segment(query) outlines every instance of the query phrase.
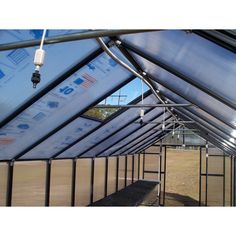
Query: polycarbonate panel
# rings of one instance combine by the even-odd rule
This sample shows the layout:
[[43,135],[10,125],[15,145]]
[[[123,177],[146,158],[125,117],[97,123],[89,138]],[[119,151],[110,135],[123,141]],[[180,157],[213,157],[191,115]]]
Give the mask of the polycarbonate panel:
[[[234,136],[234,130],[230,127],[206,112],[199,108],[200,107],[190,106],[192,107],[185,108],[184,111],[189,111],[195,115],[194,117],[198,119],[197,120],[200,118],[206,121],[208,121],[216,127],[220,128],[222,130],[230,135]],[[158,87],[162,93],[163,95],[176,102],[177,103],[188,103],[188,101],[175,94],[169,90],[164,87],[160,85]],[[183,109],[180,109],[179,107],[179,109],[183,111]]]
[[115,192],[116,190],[116,169],[117,157],[109,157],[108,160],[108,176],[107,191],[107,195],[109,195]]
[[232,198],[231,193],[231,177],[232,179],[231,172],[231,157],[226,157],[225,162],[225,206],[231,206],[231,196]]
[[[126,147],[120,149],[116,152],[122,153],[123,152],[125,153],[126,151],[131,152],[135,150],[138,146],[142,146],[142,144],[161,133],[163,131],[160,131],[152,129],[149,132],[148,130],[150,129],[150,125],[141,128],[136,132],[134,134],[130,135],[119,143],[116,147],[120,147],[124,145],[126,143],[131,142],[125,146]],[[156,128],[158,129],[162,126],[160,125],[159,124]],[[166,126],[167,128],[170,126]],[[141,141],[143,142],[140,142]],[[128,149],[130,150],[127,150]]]
[[223,179],[222,177],[218,177],[208,176],[208,184],[207,201],[207,205],[210,206],[223,206]]
[[209,156],[208,159],[208,173],[211,174],[222,174],[224,173],[224,169],[223,166],[224,160],[223,156]]
[[127,158],[127,186],[130,186],[128,185],[132,184],[132,155],[128,155]]
[[139,177],[141,179],[143,179],[143,158],[144,154],[141,153],[140,156],[140,163],[139,174],[140,172]]
[[8,170],[8,164],[6,163],[0,163],[0,206],[6,206],[6,196],[7,186]]
[[139,158],[137,154],[135,155],[134,156],[134,181],[135,183],[138,179],[138,171],[139,171],[138,167],[138,163],[139,159],[138,161]]
[[77,159],[76,180],[76,185],[75,204],[77,206],[86,206],[90,204],[90,200],[91,184],[91,168],[92,160],[90,159]]
[[[130,78],[130,73],[112,60],[107,54],[103,53],[95,59],[71,76],[66,80],[36,102],[1,129],[1,135],[5,142],[1,142],[2,148],[0,157],[9,159],[13,157],[60,125],[64,122],[96,101],[113,89]],[[117,50],[115,54],[119,54]]]
[[147,69],[147,72],[151,74],[156,82],[160,83],[174,92],[183,96],[191,102],[203,109],[206,110],[217,118],[224,120],[229,123],[236,127],[236,111],[225,105],[207,94],[201,90],[193,86],[174,75],[161,68],[137,55],[133,55],[138,62]]
[[[40,71],[41,75],[41,81],[37,86],[37,90],[32,87],[31,77],[35,67],[33,63],[35,51],[39,46],[35,47],[21,48],[10,50],[0,52],[0,111],[1,109],[0,120],[5,118],[27,100],[44,88],[66,71],[74,65],[86,57],[98,48],[98,43],[93,39],[46,45],[45,44],[44,49],[46,52],[44,65],[42,67]],[[40,39],[43,31],[35,30],[5,30],[0,32],[0,39],[1,43],[6,43],[31,39]],[[59,34],[65,34],[69,33],[69,30],[49,30],[47,36],[53,36]]]
[[151,139],[143,140],[145,141],[140,144],[142,145],[135,146],[134,149],[132,147],[132,152],[138,152],[142,151],[146,148],[155,143],[159,140],[163,138],[164,137],[166,136],[164,135],[169,135],[167,134],[169,133],[165,134],[162,132],[158,132],[158,134],[153,136],[152,134]]
[[124,188],[125,186],[125,156],[119,156],[119,164],[118,179],[118,190],[120,190]]
[[45,204],[46,170],[46,162],[40,161],[25,161],[23,162],[15,162],[14,165],[13,183],[12,194],[12,206],[44,206]]
[[[27,29],[25,30],[0,30],[0,33],[1,43],[11,43],[20,42],[24,40],[37,40],[42,38],[43,30],[41,29],[30,29],[32,30]],[[45,37],[52,37],[57,36],[83,32],[87,30],[72,30],[68,29],[64,30],[57,30],[47,29]]]
[[[131,108],[126,111],[113,119],[102,127],[91,134],[84,139],[80,142],[64,152],[64,153],[60,154],[59,157],[64,157],[68,156],[77,155],[83,152],[87,149],[88,149],[93,145],[97,143],[106,137],[113,132],[114,132],[120,128],[118,124],[123,125],[127,123],[132,120],[135,116],[139,117],[139,109]],[[149,104],[150,103],[155,103],[155,99],[153,95],[150,95],[150,96],[144,99],[144,102]],[[92,156],[94,155],[90,152],[88,152],[92,155],[86,155],[88,156]]]
[[94,180],[93,197],[93,202],[97,201],[105,197],[105,165],[106,159],[104,158],[95,158],[94,169]]
[[[236,54],[216,44],[193,33],[187,33],[183,31],[175,30],[166,30],[157,32],[145,33],[134,35],[126,35],[121,37],[124,41],[144,51],[153,57],[163,62],[176,69],[180,72],[198,82],[205,87],[232,101],[236,102],[236,98],[234,89],[236,86],[235,75],[236,77],[236,69],[235,65],[236,59]],[[222,78],[224,78],[224,82],[222,85]]]
[[157,181],[159,180],[159,175],[155,173],[144,173],[144,180]]
[[206,180],[205,176],[202,176],[201,179],[201,206],[205,206],[206,202],[205,200],[206,194]]
[[[140,140],[149,135],[159,131],[154,130],[157,129],[161,127],[161,125],[153,124],[149,124],[141,126],[139,125],[141,124],[132,124],[137,130],[138,131],[131,133],[133,134],[128,134],[132,132],[129,132],[127,135],[127,130],[126,128],[121,131],[125,133],[124,137],[123,135],[122,135],[123,139],[116,144],[114,145],[110,148],[106,150],[106,151],[102,154],[107,155],[116,151],[115,156],[118,152],[121,153],[134,144],[132,143]],[[153,118],[162,112],[161,111],[159,108],[158,108],[154,108],[156,109],[150,112],[150,116]],[[161,116],[157,118],[152,121],[158,122],[162,121],[163,117]],[[150,118],[146,120],[149,121]],[[149,113],[146,115],[149,116]],[[124,146],[123,148],[121,147]]]
[[[115,150],[116,145],[115,145],[110,148],[109,147],[113,144],[114,144],[121,139],[124,138],[124,139],[129,136],[130,133],[140,128],[142,128],[138,122],[139,120],[139,116],[137,116],[137,112],[138,114],[139,110],[138,108],[131,116],[131,113],[129,117],[133,119],[136,117],[137,117],[137,120],[129,125],[125,127],[121,130],[108,138],[94,148],[89,150],[89,151],[84,154],[86,156],[97,155],[104,150],[106,151],[101,155],[107,155],[111,153],[109,151],[114,149]],[[146,114],[144,118],[146,122],[154,118],[160,114],[161,114],[162,110],[157,108],[153,110]],[[150,128],[155,126],[155,124],[150,124]],[[121,124],[123,127],[124,123],[123,123],[118,123]],[[160,117],[159,120],[161,119]]]
[[146,149],[145,150],[146,153],[158,153],[156,154],[160,153],[160,146],[151,146]]
[[159,165],[160,159],[159,161],[160,156],[158,155],[149,154],[145,153],[145,171],[159,171],[159,169],[160,163]]
[[96,127],[101,123],[99,122],[79,117],[79,118],[72,122],[64,128],[59,131],[46,140],[24,155],[23,155],[21,159],[34,158],[49,158],[60,151],[61,150],[69,145],[76,140],[80,138],[87,133]]
[[71,206],[71,194],[72,174],[72,160],[57,160],[59,161],[53,160],[51,166],[51,173],[50,194],[50,206]]

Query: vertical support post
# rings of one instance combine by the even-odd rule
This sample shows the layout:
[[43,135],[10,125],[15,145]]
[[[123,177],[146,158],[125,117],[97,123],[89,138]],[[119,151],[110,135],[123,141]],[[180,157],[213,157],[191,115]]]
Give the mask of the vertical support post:
[[45,206],[49,206],[50,204],[50,192],[51,176],[51,159],[50,159],[46,161],[46,179],[45,194]]
[[125,188],[127,185],[127,155],[125,155]]
[[233,156],[230,156],[231,160],[230,158],[230,205],[233,206],[233,193],[232,189],[233,185],[232,187],[233,181]]
[[206,143],[206,179],[205,194],[205,206],[206,206],[208,205],[207,200],[208,202],[208,159],[209,155],[208,151],[209,153],[208,146],[208,140]]
[[199,162],[200,160],[199,167],[199,206],[201,206],[201,188],[202,182],[201,184],[202,172],[202,147],[200,147],[199,151],[200,149],[199,158],[200,159]]
[[92,205],[93,201],[93,196],[94,182],[94,172],[95,162],[95,158],[93,158],[95,157],[91,158],[91,176],[90,191],[90,205]]
[[71,191],[71,206],[75,206],[75,198],[76,182],[76,170],[77,162],[77,158],[73,158],[75,159],[72,159],[72,184],[71,188],[72,186]]
[[233,206],[236,206],[236,185],[235,187],[236,183],[236,159],[234,155],[233,158],[233,177],[234,175],[233,182]]
[[116,193],[118,191],[118,187],[119,175],[119,156],[117,156],[116,163]]
[[166,183],[166,166],[167,152],[167,146],[165,146],[164,161],[164,180],[163,193],[164,191],[163,196],[163,206],[165,206],[165,197]]
[[140,178],[140,152],[138,155],[138,181]]
[[106,157],[105,160],[105,188],[104,193],[105,197],[107,197],[107,193],[108,183],[108,157]]
[[225,189],[226,191],[225,186],[225,155],[223,152],[223,206],[225,206]]
[[[162,157],[162,141],[161,139],[160,147],[159,162],[158,181],[159,181],[158,188],[159,207],[161,204],[161,184],[162,186],[161,181],[162,178],[161,177],[161,173]],[[158,159],[158,156],[157,157]]]
[[134,153],[132,156],[132,183],[134,183]]
[[6,206],[11,206],[12,204],[12,195],[13,179],[14,165],[14,161],[9,161],[8,164],[8,174],[7,185],[6,200]]
[[143,152],[143,172],[142,170],[143,174],[142,172],[143,178],[144,180],[145,178],[144,174],[145,172],[145,149]]

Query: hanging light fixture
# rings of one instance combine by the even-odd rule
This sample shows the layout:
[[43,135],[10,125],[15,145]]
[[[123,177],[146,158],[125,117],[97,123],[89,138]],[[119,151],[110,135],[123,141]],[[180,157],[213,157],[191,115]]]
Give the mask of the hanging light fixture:
[[36,88],[37,84],[40,83],[40,69],[43,65],[44,64],[45,52],[43,49],[43,45],[47,29],[43,30],[43,33],[40,45],[40,48],[36,50],[34,59],[35,71],[33,72],[31,80],[33,84],[33,88]]

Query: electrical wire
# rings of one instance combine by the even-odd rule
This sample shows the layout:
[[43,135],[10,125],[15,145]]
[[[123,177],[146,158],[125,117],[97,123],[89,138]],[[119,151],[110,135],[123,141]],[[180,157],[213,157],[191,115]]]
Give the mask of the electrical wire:
[[41,41],[40,45],[40,49],[44,48],[43,47],[44,42],[46,34],[47,29],[44,29],[43,32]]

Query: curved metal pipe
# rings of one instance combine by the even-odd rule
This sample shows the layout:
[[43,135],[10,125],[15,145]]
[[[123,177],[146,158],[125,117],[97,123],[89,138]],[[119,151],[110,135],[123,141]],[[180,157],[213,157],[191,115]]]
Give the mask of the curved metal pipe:
[[[98,37],[97,40],[100,45],[105,52],[115,61],[123,67],[129,71],[137,77],[144,81],[146,85],[150,88],[153,93],[157,98],[163,105],[166,104],[165,102],[160,96],[153,86],[144,76],[140,74],[134,70],[128,65],[117,57],[106,45],[104,41],[103,41],[101,37]],[[173,116],[176,121],[176,123],[182,124],[183,125],[176,117],[170,109],[166,108],[169,113]]]

